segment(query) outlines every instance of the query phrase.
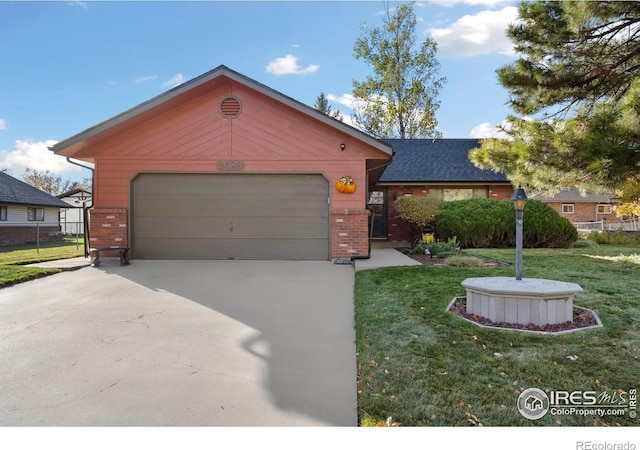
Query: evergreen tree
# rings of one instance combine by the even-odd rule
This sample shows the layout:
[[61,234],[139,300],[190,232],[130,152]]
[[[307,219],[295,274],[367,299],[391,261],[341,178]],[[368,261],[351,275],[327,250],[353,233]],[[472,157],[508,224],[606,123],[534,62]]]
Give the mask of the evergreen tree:
[[[504,172],[511,180],[540,192],[552,193],[564,188],[577,187],[584,191],[618,190],[640,173],[640,2],[579,1],[571,2],[537,1],[521,3],[519,11],[520,21],[509,28],[508,34],[520,55],[516,62],[498,70],[499,82],[510,91],[510,106],[519,116],[510,116],[504,129],[510,139],[488,139],[483,141],[481,147],[471,153],[471,159],[477,166]],[[527,117],[528,114],[539,114],[536,118]]]
[[341,120],[344,118],[339,110],[333,110],[329,103],[328,99],[322,91],[319,96],[318,96],[314,105],[315,109],[324,113],[336,119]]

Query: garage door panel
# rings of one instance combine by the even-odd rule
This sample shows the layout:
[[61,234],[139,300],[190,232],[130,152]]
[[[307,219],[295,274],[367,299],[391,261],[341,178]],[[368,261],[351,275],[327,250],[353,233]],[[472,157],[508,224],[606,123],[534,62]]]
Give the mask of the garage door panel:
[[205,217],[209,216],[222,217],[231,215],[238,217],[255,217],[257,208],[260,216],[279,216],[286,215],[290,217],[328,217],[327,196],[294,196],[289,195],[278,197],[267,195],[262,195],[251,197],[235,195],[228,196],[212,195],[148,195],[140,196],[140,203],[136,211],[137,216],[170,217]]
[[[252,221],[247,221],[245,217],[198,217],[187,219],[172,217],[163,218],[163,227],[157,227],[157,217],[139,217],[136,222],[137,234],[150,238],[187,238],[238,239],[245,238],[266,237],[282,239],[304,237],[321,238],[328,239],[326,220],[320,218],[294,218],[278,217],[258,218]],[[297,226],[291,226],[294,219]]]
[[[251,174],[249,179],[247,175],[229,174],[142,174],[136,181],[136,187],[147,192],[162,195],[182,195],[215,194],[228,196],[233,195],[253,195],[266,190],[274,196],[282,196],[291,195],[293,191],[298,195],[316,195],[320,192],[324,191],[328,192],[327,180],[320,176],[311,174],[288,174],[284,175],[264,174]],[[287,177],[287,182],[282,182],[283,177]],[[164,175],[159,177],[155,175]]]
[[273,259],[318,260],[317,255],[326,252],[326,239],[294,239],[286,246],[278,245],[271,239],[252,238],[250,246],[245,245],[248,240],[226,239],[217,243],[216,249],[212,249],[203,239],[192,238],[184,239],[152,239],[145,238],[137,240],[136,259],[172,259],[176,260],[241,259],[266,260]]
[[133,181],[132,253],[134,258],[151,259],[329,259],[329,183],[322,175],[311,174],[142,174]]

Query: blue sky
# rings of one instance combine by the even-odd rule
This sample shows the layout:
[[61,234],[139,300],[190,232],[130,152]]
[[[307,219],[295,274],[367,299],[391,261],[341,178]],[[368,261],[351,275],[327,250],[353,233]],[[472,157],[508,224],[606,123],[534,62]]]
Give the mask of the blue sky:
[[[369,66],[353,57],[353,43],[362,33],[360,25],[381,26],[382,1],[297,1],[104,2],[1,2],[0,8],[0,169],[8,169],[13,176],[20,178],[25,168],[48,170],[69,179],[79,179],[88,175],[47,150],[47,146],[71,136],[222,64],[308,105],[312,105],[321,91],[329,96],[334,109],[340,109],[348,121],[352,80],[362,80],[372,72]],[[515,59],[505,28],[517,18],[515,2],[496,0],[438,0],[416,2],[417,32],[420,38],[433,37],[439,44],[440,75],[448,80],[439,97],[441,104],[436,116],[443,136],[449,138],[485,137],[495,134],[495,128],[510,112],[506,104],[509,93],[498,84],[495,70]]]

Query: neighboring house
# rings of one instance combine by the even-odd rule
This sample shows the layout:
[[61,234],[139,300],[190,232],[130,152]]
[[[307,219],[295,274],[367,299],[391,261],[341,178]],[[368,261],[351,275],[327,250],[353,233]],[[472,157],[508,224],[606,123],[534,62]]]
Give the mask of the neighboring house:
[[396,213],[392,203],[400,196],[409,195],[425,197],[434,197],[444,201],[477,198],[487,198],[497,200],[509,200],[513,194],[514,187],[504,174],[488,170],[482,170],[473,165],[468,156],[471,150],[480,146],[479,139],[386,139],[385,142],[393,147],[395,152],[392,163],[387,167],[370,194],[369,204],[375,211],[373,234],[374,238],[397,242],[413,241],[415,233]]
[[[553,196],[535,195],[530,197],[544,202],[548,204],[562,216],[574,223],[578,228],[607,229],[615,229],[620,222],[613,208],[617,203],[614,194],[588,194],[583,196],[578,189],[570,189],[560,191]],[[595,227],[596,223],[602,223],[602,226]]]
[[[95,164],[93,206],[89,211],[90,247],[130,247],[133,259],[299,259],[323,260],[368,255],[368,184],[374,185],[392,155],[391,146],[230,69],[221,66],[55,145],[50,149],[57,154]],[[337,192],[336,183],[347,175],[357,183],[354,194]]]
[[3,172],[0,172],[0,245],[8,245],[21,244],[38,240],[38,234],[40,241],[60,240],[60,209],[69,206],[64,202],[38,189]]
[[82,189],[74,189],[57,196],[61,200],[68,204],[68,208],[61,210],[60,217],[61,230],[63,234],[75,235],[84,233],[84,224],[83,205],[90,204],[92,196],[90,191]]

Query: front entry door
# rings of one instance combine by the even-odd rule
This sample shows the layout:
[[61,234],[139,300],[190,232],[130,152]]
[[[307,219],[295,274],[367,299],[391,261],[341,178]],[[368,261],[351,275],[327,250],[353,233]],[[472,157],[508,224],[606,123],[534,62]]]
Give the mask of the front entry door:
[[373,224],[372,237],[379,239],[386,239],[388,232],[387,207],[387,188],[381,187],[383,188],[372,188],[370,191],[367,207],[372,210],[373,216]]

